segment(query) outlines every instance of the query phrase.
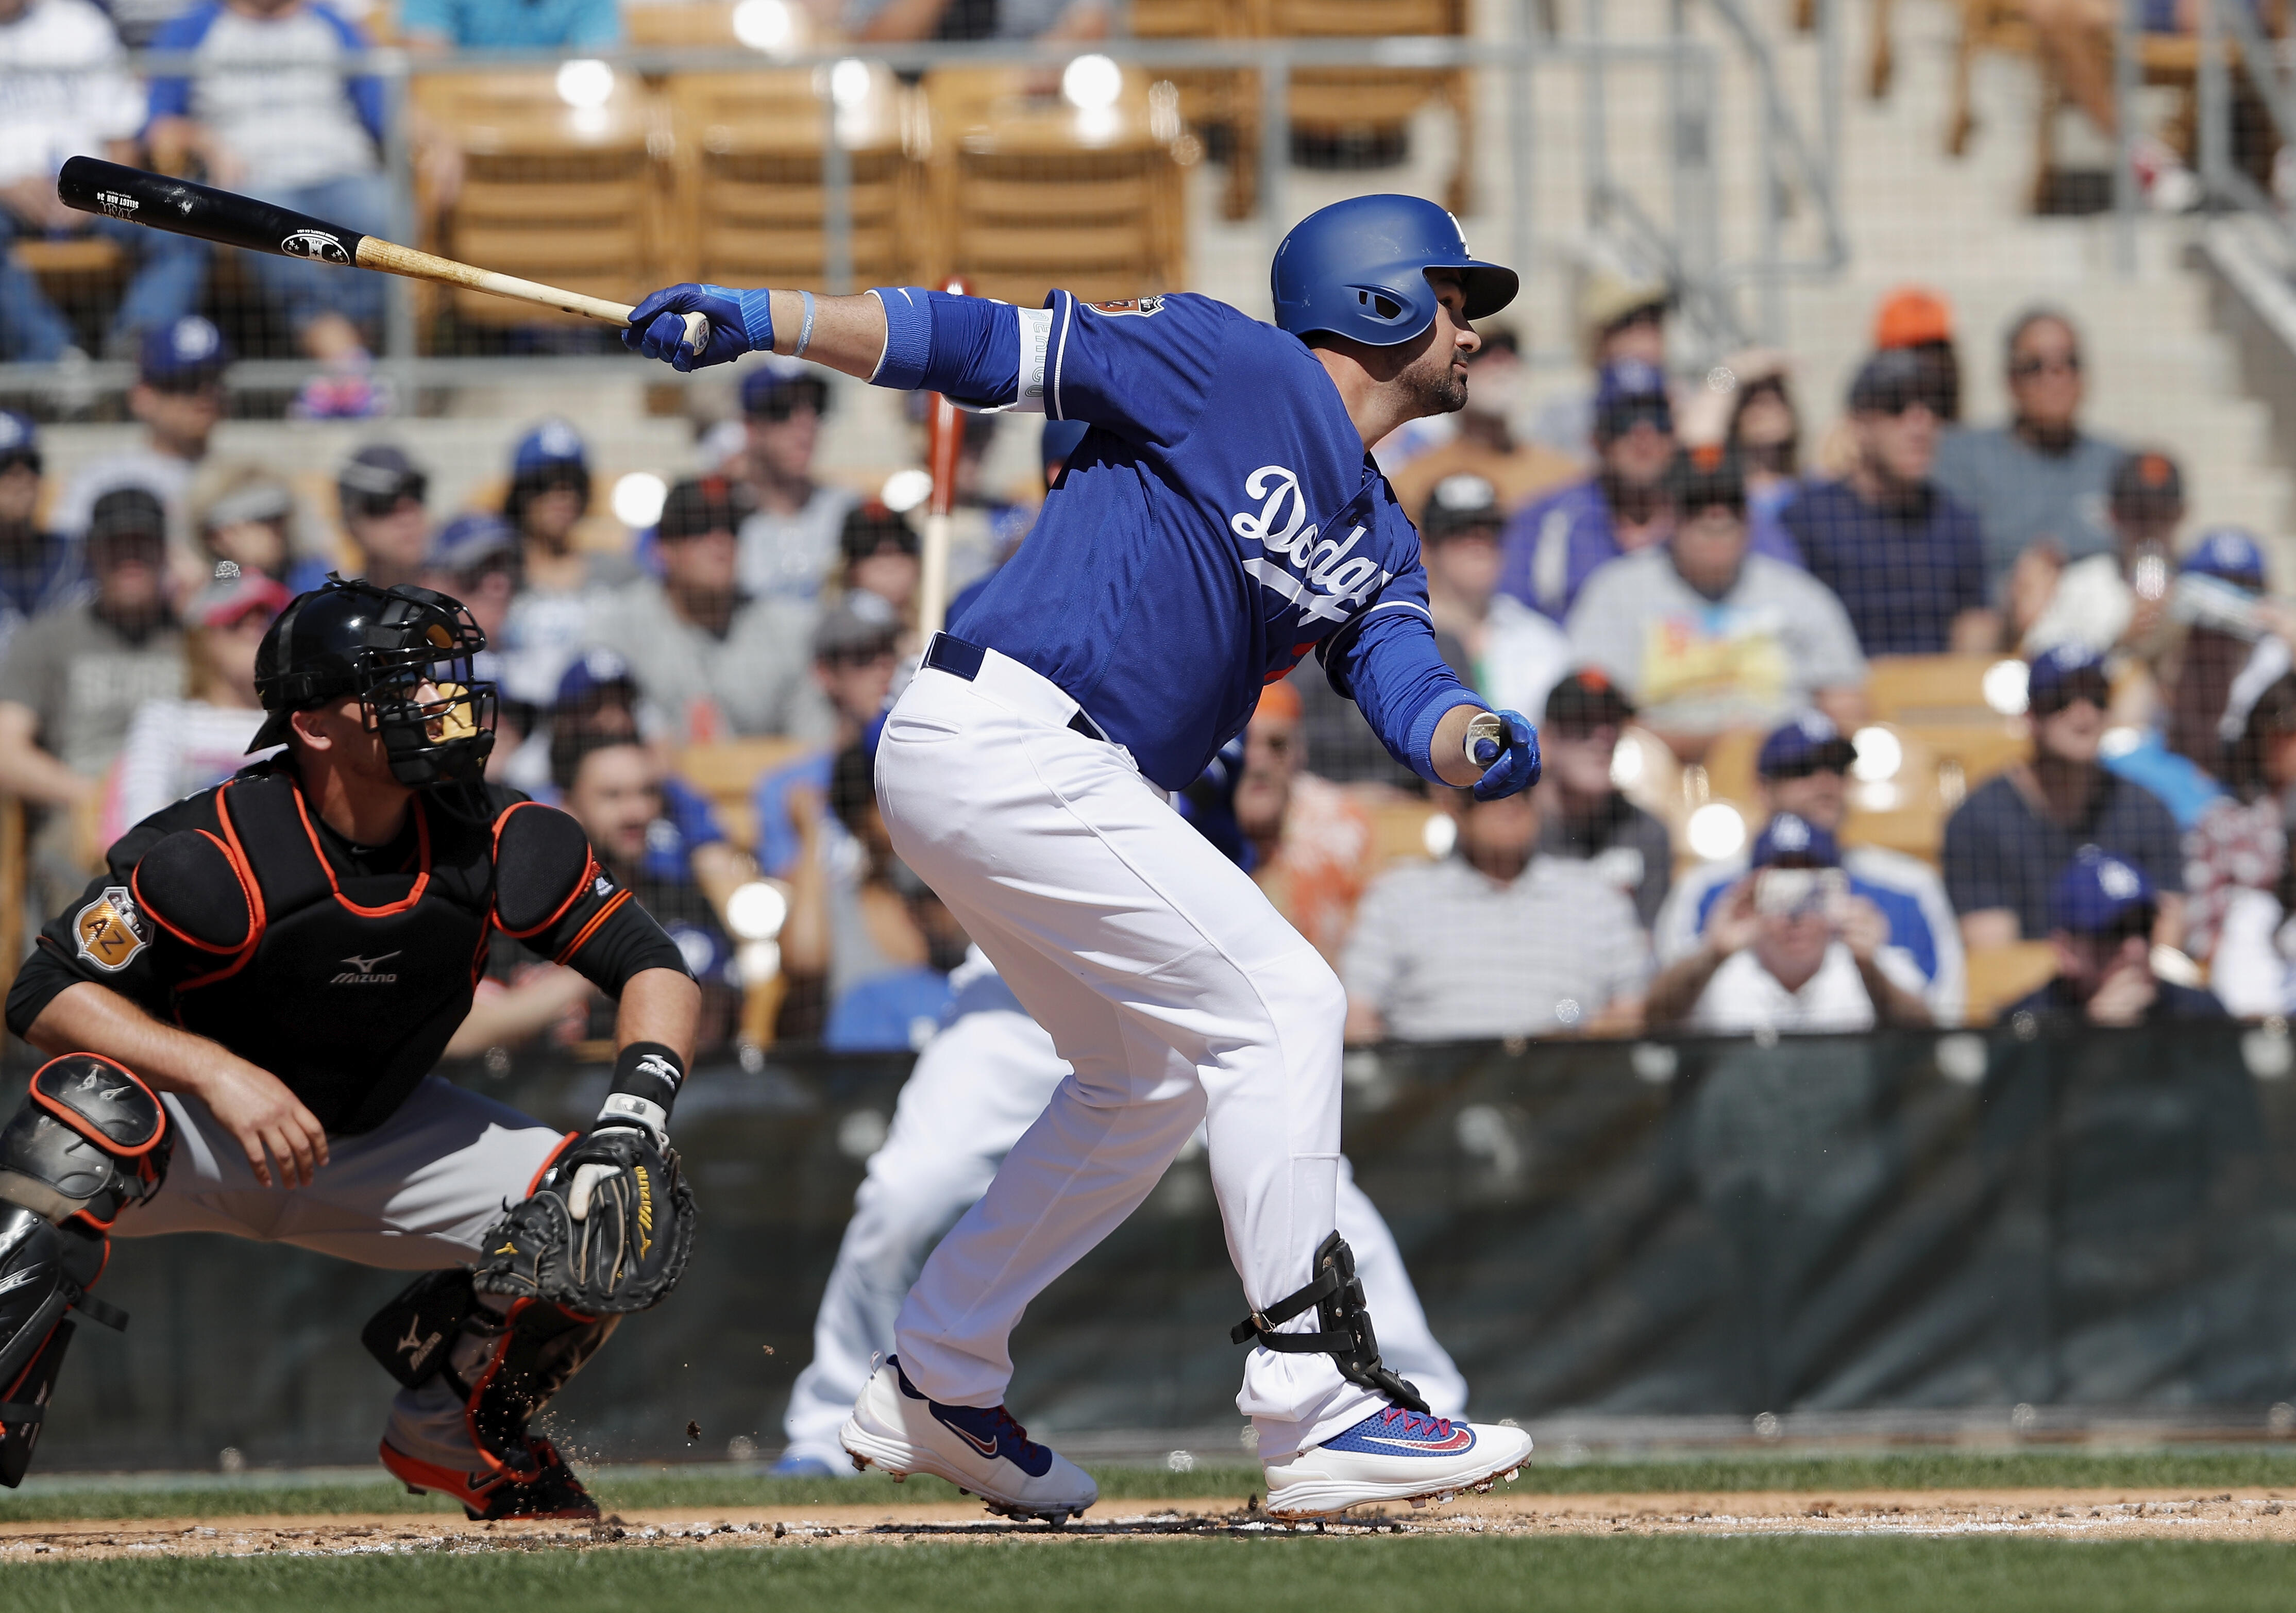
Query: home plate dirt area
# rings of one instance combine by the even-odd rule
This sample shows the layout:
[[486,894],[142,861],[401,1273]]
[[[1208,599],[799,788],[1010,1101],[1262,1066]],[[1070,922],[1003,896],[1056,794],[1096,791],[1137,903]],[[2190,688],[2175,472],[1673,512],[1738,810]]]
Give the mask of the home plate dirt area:
[[1277,1523],[1228,1499],[1108,1503],[1062,1528],[993,1518],[972,1502],[627,1510],[598,1522],[532,1521],[480,1524],[436,1515],[375,1514],[0,1523],[0,1564],[167,1556],[348,1555],[531,1551],[569,1547],[631,1551],[707,1551],[728,1547],[806,1550],[902,1543],[1029,1542],[1085,1549],[1102,1540],[1197,1539],[1280,1535],[1355,1537],[1376,1533],[1419,1535],[2008,1535],[2296,1542],[2296,1491],[2240,1489],[2213,1492],[2070,1488],[1488,1495],[1431,1509],[1368,1508],[1326,1525]]

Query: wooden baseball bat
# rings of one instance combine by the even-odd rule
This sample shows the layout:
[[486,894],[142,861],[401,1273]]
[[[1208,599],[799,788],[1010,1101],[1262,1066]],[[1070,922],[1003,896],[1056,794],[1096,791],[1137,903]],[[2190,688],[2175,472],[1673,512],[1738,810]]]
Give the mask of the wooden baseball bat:
[[[930,395],[928,459],[932,483],[921,551],[918,625],[921,635],[927,638],[943,628],[949,601],[949,564],[956,468],[964,427],[959,409],[945,395]],[[943,289],[960,295],[965,289],[963,281],[952,278]]]
[[[69,208],[251,251],[373,270],[464,288],[626,326],[633,308],[444,259],[246,196],[86,156],[73,156],[63,164],[57,181],[57,196]],[[709,326],[703,315],[685,315],[688,340],[698,352],[709,341]]]

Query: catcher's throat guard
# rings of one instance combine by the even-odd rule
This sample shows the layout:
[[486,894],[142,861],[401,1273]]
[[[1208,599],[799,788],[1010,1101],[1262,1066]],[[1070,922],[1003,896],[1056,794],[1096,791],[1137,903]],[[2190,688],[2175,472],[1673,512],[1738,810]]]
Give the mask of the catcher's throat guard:
[[[1414,1385],[1383,1365],[1350,1247],[1335,1230],[1316,1250],[1311,1282],[1288,1296],[1247,1316],[1231,1329],[1231,1342],[1239,1345],[1253,1342],[1281,1354],[1331,1354],[1342,1377],[1409,1411],[1431,1415],[1431,1409]],[[1280,1333],[1279,1327],[1312,1309],[1318,1311],[1319,1331]]]
[[34,1074],[26,1103],[0,1132],[0,1485],[13,1488],[25,1477],[72,1328],[64,1313],[72,1310],[111,1328],[125,1328],[127,1315],[88,1294],[107,1262],[108,1230],[123,1209],[151,1198],[161,1184],[173,1143],[167,1113],[152,1090],[122,1066],[94,1054],[69,1054],[51,1060]]

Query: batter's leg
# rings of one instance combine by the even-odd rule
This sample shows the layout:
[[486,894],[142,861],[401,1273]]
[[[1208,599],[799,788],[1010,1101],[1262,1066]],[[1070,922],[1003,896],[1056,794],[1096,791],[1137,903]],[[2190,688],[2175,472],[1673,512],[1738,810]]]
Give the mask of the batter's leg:
[[1468,1395],[1465,1382],[1456,1365],[1433,1335],[1401,1255],[1382,1216],[1354,1179],[1351,1165],[1343,1158],[1341,1164],[1337,1205],[1338,1230],[1352,1249],[1385,1362],[1417,1387],[1436,1416],[1456,1419],[1464,1416]]

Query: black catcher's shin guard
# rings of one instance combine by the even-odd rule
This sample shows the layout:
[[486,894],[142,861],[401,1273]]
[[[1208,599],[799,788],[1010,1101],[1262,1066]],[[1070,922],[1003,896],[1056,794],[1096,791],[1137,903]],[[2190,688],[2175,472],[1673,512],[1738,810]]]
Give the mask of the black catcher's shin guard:
[[114,1329],[126,1326],[127,1316],[88,1295],[108,1258],[108,1230],[124,1208],[149,1198],[160,1188],[172,1145],[166,1112],[150,1089],[121,1066],[95,1055],[72,1054],[52,1060],[34,1074],[27,1103],[0,1131],[0,1485],[16,1486],[26,1472],[70,1332],[63,1313],[70,1308]]
[[[1278,1353],[1329,1353],[1344,1378],[1380,1394],[1408,1411],[1428,1415],[1430,1408],[1414,1385],[1383,1365],[1350,1248],[1335,1230],[1316,1251],[1314,1277],[1308,1284],[1263,1311],[1254,1312],[1231,1329],[1232,1344],[1254,1342]],[[1306,1313],[1312,1306],[1317,1310],[1320,1330],[1303,1333],[1279,1333],[1279,1326]]]

